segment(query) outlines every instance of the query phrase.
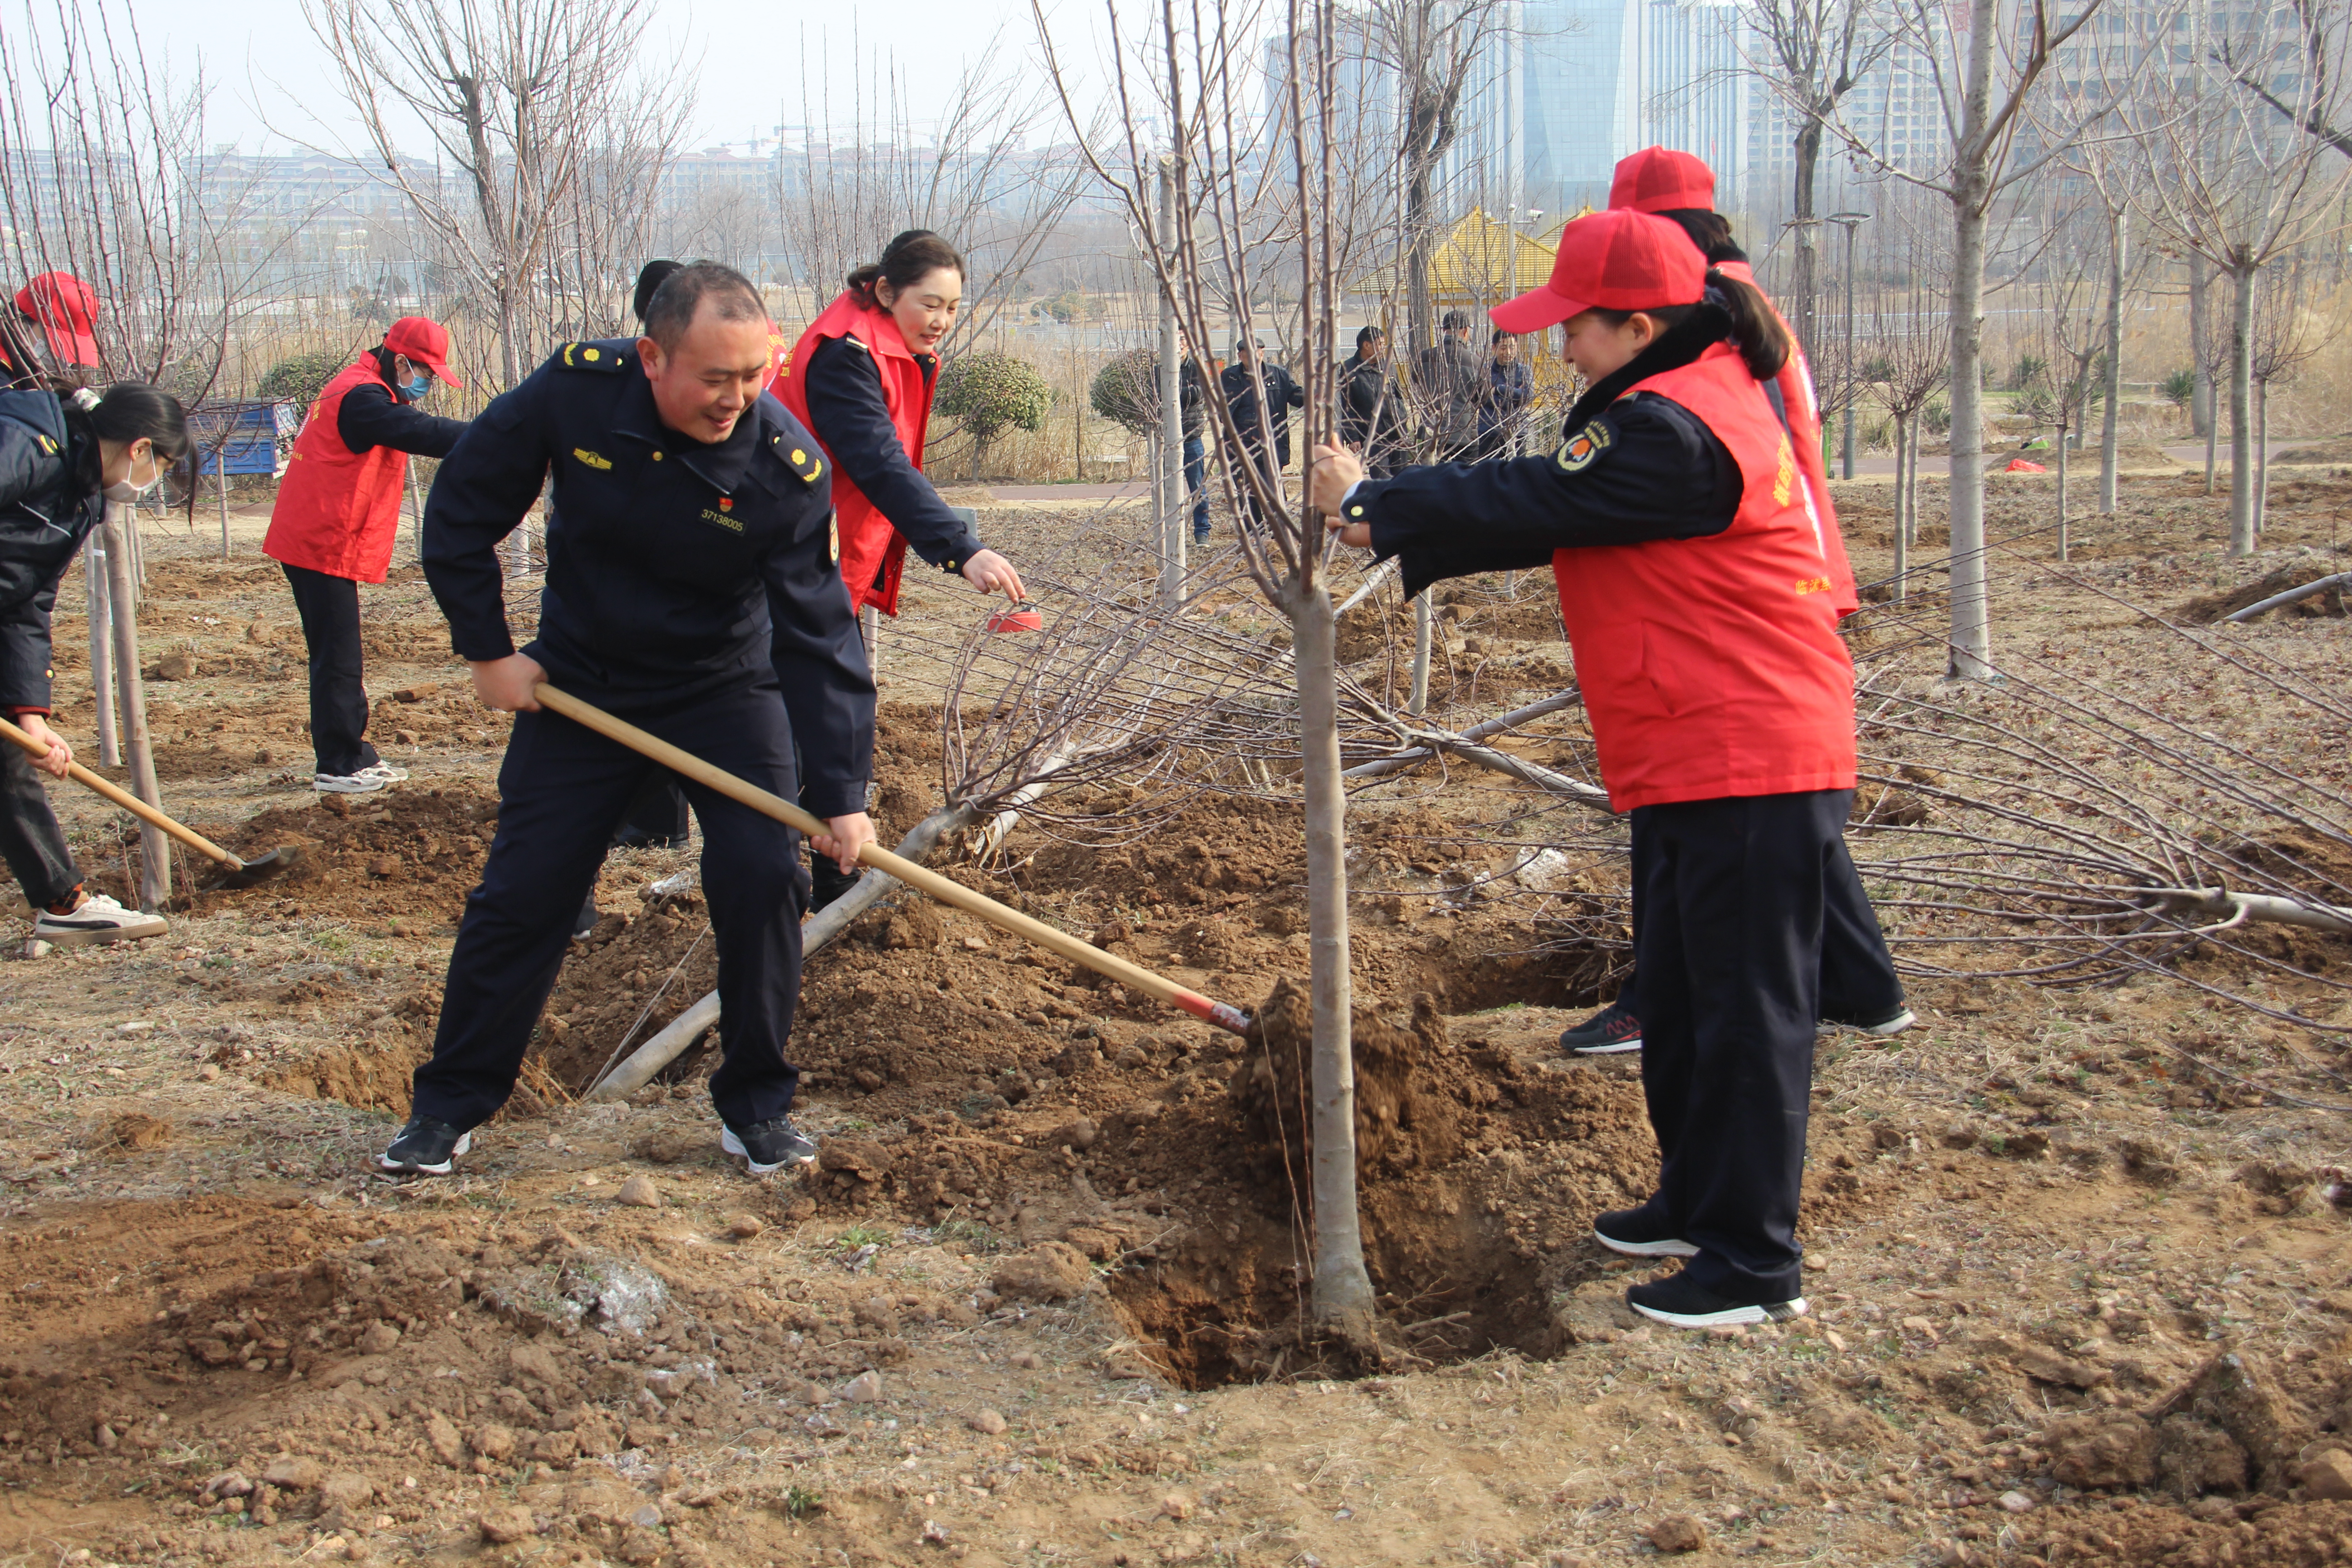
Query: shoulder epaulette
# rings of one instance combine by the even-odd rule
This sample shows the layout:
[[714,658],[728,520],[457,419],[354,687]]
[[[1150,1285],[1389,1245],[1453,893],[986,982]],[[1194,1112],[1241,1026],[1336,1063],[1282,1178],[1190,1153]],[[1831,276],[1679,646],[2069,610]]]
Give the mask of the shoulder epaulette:
[[824,472],[822,456],[812,441],[803,445],[799,438],[782,432],[771,431],[772,451],[785,461],[804,483],[814,484]]
[[625,352],[592,342],[575,342],[566,343],[555,357],[567,369],[616,374],[625,369],[629,359]]

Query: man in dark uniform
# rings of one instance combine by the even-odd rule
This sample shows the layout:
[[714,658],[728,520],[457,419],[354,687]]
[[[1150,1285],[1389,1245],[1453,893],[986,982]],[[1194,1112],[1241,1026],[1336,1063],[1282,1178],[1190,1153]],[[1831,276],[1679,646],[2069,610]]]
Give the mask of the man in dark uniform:
[[[764,306],[749,282],[730,268],[698,262],[673,272],[650,300],[644,338],[568,344],[525,383],[492,403],[440,468],[425,518],[425,574],[484,705],[519,713],[500,774],[501,816],[480,886],[471,894],[451,959],[433,1058],[416,1070],[411,1120],[377,1163],[389,1173],[444,1174],[508,1094],[567,944],[569,927],[618,823],[656,763],[538,706],[534,687],[545,679],[785,799],[802,798],[829,826],[815,847],[846,869],[874,832],[863,809],[871,760],[876,691],[837,565],[827,471],[815,442],[761,385],[772,356]],[[815,1157],[788,1118],[799,1075],[783,1056],[800,984],[800,921],[809,891],[790,829],[690,780],[684,788],[703,830],[702,876],[717,941],[724,1063],[710,1080],[725,1150],[757,1173]],[[497,546],[534,501],[552,468],[553,504],[539,639],[517,653],[508,632]]]

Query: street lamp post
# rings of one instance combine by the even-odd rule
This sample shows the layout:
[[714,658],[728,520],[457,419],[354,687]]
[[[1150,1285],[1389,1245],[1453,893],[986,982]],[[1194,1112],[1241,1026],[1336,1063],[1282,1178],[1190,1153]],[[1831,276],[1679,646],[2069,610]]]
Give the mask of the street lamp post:
[[1856,227],[1870,215],[1848,212],[1830,215],[1826,221],[1844,227],[1844,355],[1843,368],[1846,384],[1842,439],[1842,478],[1850,481],[1854,476],[1856,405],[1859,399],[1859,384],[1854,362],[1855,318],[1853,248]]

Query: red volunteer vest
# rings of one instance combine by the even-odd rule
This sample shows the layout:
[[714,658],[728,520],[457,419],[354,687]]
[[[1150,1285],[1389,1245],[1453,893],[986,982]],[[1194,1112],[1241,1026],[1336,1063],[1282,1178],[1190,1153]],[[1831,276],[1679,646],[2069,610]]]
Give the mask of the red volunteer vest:
[[324,388],[295,440],[289,468],[281,483],[264,542],[265,553],[286,563],[359,582],[382,583],[386,575],[396,536],[408,454],[381,445],[354,454],[339,436],[339,405],[352,388],[363,385],[388,386],[371,353],[336,376]]
[[[791,351],[788,373],[775,389],[778,396],[832,457],[825,433],[810,416],[804,383],[809,359],[821,341],[853,336],[872,356],[879,371],[887,408],[910,463],[920,471],[932,389],[887,311],[864,306],[855,294],[845,291],[811,323]],[[895,617],[908,542],[835,461],[833,492],[840,544],[840,569],[856,609],[871,604]]]
[[[1854,613],[1859,605],[1855,581],[1843,542],[1828,486],[1828,474],[1822,444],[1822,421],[1809,364],[1796,337],[1774,306],[1774,312],[1789,337],[1792,352],[1776,379],[1782,395],[1793,446],[1805,478],[1808,499],[1821,531],[1823,552],[1830,565],[1837,612],[1841,617]],[[1716,264],[1726,276],[1754,285],[1753,270],[1746,261]]]
[[1853,787],[1856,780],[1852,660],[1836,632],[1835,590],[1809,510],[1805,483],[1790,439],[1733,346],[1717,342],[1692,363],[1636,384],[1691,411],[1726,445],[1743,474],[1743,500],[1729,528],[1712,537],[1558,551],[1553,560],[1561,608],[1612,809],[1622,812],[1647,805]]

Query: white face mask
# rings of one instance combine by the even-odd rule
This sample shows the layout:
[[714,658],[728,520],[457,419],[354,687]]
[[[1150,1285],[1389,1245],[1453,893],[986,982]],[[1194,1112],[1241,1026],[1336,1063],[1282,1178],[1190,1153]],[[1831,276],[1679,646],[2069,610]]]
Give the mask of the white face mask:
[[107,500],[123,503],[135,502],[156,485],[162,478],[162,465],[156,460],[151,445],[148,456],[149,478],[142,483],[133,483],[128,477],[105,486],[101,493]]

